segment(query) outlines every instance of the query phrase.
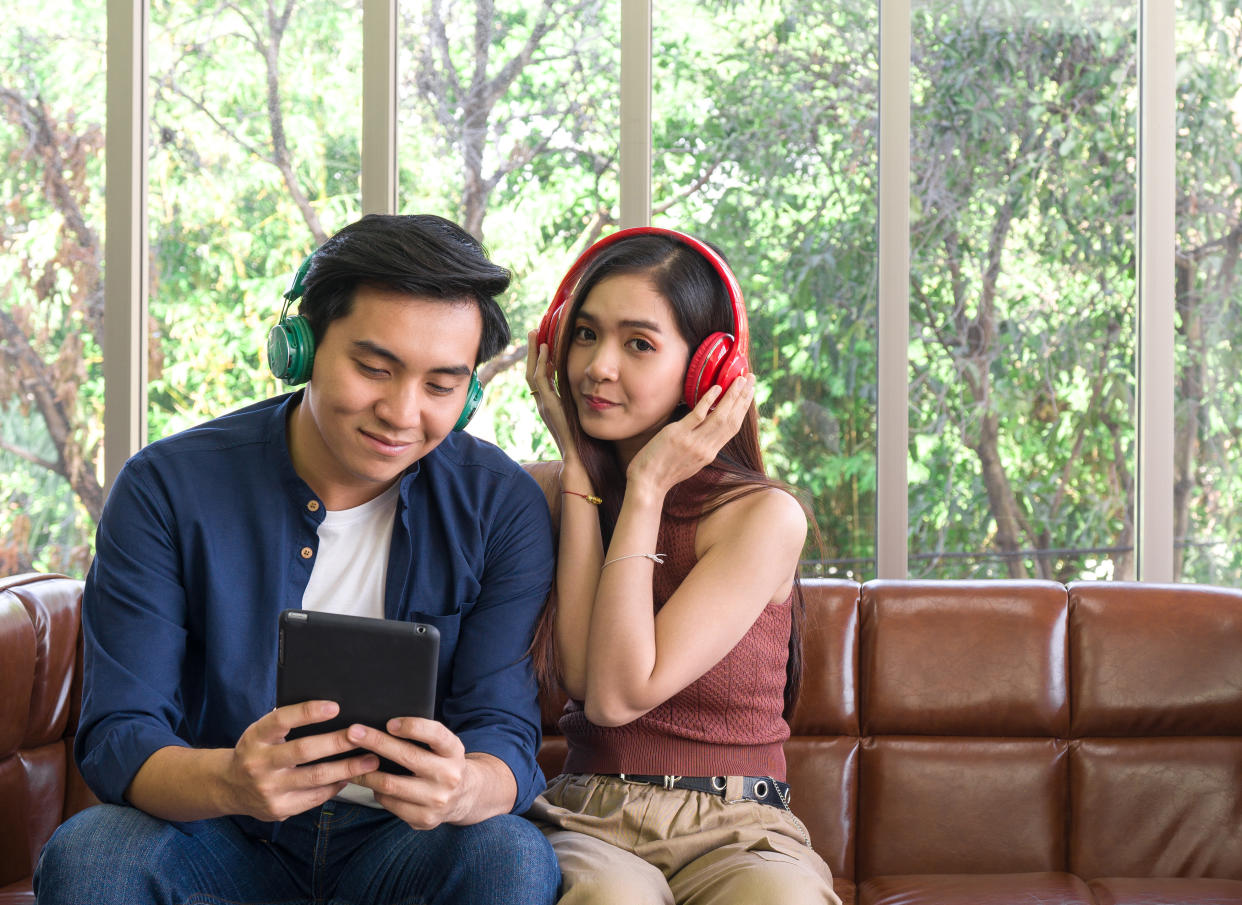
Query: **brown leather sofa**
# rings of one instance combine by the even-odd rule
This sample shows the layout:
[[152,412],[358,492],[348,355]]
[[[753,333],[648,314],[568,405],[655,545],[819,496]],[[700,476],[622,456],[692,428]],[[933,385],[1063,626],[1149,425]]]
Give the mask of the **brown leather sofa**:
[[[882,905],[1078,903],[1101,905],[1242,904],[1242,592],[1187,585],[1025,582],[809,581],[805,685],[787,748],[794,805],[833,871],[843,902]],[[78,626],[80,584],[58,576],[24,576],[0,581],[0,904],[31,903],[30,876],[39,848],[59,822],[91,801],[68,756],[75,719],[80,657]],[[548,702],[542,763],[550,774],[558,768],[565,744],[555,733],[556,702]]]
[[73,764],[71,747],[80,701],[80,607],[82,583],[59,575],[31,574],[0,579],[0,905],[34,903],[30,880],[41,846],[64,819],[95,801]]

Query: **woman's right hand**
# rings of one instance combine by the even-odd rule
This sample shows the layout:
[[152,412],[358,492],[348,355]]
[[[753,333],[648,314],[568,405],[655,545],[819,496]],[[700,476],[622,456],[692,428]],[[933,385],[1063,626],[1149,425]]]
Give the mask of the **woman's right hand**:
[[528,335],[528,348],[526,372],[526,380],[540,416],[555,442],[563,460],[573,453],[573,449],[567,450],[567,445],[571,434],[561,401],[552,377],[552,369],[548,360],[549,348],[547,344],[538,344],[536,331],[532,330]]

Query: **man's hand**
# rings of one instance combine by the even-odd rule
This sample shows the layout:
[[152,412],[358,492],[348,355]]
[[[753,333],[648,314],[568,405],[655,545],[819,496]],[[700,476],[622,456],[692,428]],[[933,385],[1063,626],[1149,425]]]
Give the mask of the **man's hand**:
[[354,782],[373,790],[377,802],[415,829],[430,829],[445,823],[464,825],[473,824],[510,810],[516,799],[516,783],[508,766],[492,755],[466,752],[461,740],[444,725],[434,720],[409,717],[389,720],[386,733],[356,723],[347,730],[349,744],[369,750],[409,769],[409,776],[373,771]]
[[232,815],[247,815],[263,821],[279,821],[320,805],[338,793],[352,779],[375,770],[380,762],[373,754],[362,752],[345,759],[313,765],[308,762],[355,749],[343,729],[286,742],[287,733],[295,727],[311,725],[335,717],[340,707],[330,701],[312,701],[278,708],[262,716],[247,728],[234,748],[198,749],[171,745],[155,751],[144,763],[125,792],[131,805],[163,820],[190,821]]
[[246,729],[233,750],[225,778],[235,804],[232,813],[244,814],[266,821],[278,821],[318,806],[339,793],[350,780],[375,770],[380,762],[375,755],[365,752],[349,758],[321,763],[310,762],[356,748],[343,730],[285,741],[290,730],[333,718],[338,713],[339,705],[329,701],[311,701],[278,708],[266,714]]

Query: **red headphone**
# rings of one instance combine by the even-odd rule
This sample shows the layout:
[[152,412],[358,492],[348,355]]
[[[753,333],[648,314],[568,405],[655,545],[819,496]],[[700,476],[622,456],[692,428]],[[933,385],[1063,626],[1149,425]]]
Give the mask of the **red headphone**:
[[538,328],[536,343],[549,345],[549,360],[555,360],[556,342],[561,331],[560,319],[580,277],[599,251],[622,239],[637,235],[654,235],[672,238],[699,252],[713,267],[724,283],[730,300],[736,335],[719,332],[709,335],[692,355],[685,379],[682,399],[692,408],[712,386],[719,386],[726,391],[734,379],[749,372],[747,357],[749,342],[748,325],[740,286],[727,264],[717,252],[701,241],[681,232],[655,227],[643,226],[621,230],[594,243],[577,260],[563,278]]

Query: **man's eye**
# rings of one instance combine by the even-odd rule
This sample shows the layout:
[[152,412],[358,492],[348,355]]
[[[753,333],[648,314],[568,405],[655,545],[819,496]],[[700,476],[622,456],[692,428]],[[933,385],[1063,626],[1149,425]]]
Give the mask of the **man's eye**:
[[368,376],[381,376],[384,372],[382,368],[373,367],[362,362],[357,362],[357,366],[362,373]]
[[428,387],[429,391],[434,395],[445,396],[451,395],[455,390],[455,388],[436,384],[429,384]]

